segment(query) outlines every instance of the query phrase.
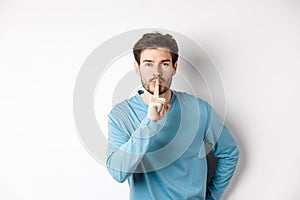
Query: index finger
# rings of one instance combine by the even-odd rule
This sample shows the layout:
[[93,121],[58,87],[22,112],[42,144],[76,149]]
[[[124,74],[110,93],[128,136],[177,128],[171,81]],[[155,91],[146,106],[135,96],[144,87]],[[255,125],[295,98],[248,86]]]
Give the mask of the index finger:
[[154,94],[153,92],[154,97],[158,98],[159,96],[159,79],[156,79],[155,83]]

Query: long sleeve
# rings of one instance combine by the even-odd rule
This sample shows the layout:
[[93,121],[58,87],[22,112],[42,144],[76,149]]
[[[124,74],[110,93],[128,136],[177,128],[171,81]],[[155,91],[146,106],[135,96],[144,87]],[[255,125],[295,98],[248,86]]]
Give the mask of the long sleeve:
[[128,129],[123,127],[127,125],[119,124],[120,121],[126,123],[126,120],[119,120],[116,118],[121,116],[110,114],[109,117],[108,128],[109,142],[107,150],[107,156],[106,165],[108,170],[112,176],[116,181],[121,182],[125,181],[131,174],[136,172],[137,168],[141,161],[144,155],[147,151],[153,139],[153,135],[158,132],[161,126],[159,122],[152,122],[149,118],[145,117],[140,124],[138,128],[131,133],[128,133]]
[[239,153],[239,149],[238,145],[231,132],[228,128],[223,121],[213,109],[208,104],[208,121],[206,135],[206,141],[212,145],[212,152],[215,157],[219,159],[216,168],[215,173],[208,185],[206,200],[219,200],[228,185],[235,170],[238,161]]

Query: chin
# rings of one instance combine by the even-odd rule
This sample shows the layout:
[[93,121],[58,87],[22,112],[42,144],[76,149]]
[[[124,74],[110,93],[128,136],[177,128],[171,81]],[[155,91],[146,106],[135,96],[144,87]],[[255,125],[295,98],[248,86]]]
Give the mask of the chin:
[[[165,93],[170,89],[168,88],[164,88],[164,89],[159,91],[159,95],[161,95]],[[154,90],[150,90],[149,88],[144,87],[145,90],[151,94],[154,95]]]

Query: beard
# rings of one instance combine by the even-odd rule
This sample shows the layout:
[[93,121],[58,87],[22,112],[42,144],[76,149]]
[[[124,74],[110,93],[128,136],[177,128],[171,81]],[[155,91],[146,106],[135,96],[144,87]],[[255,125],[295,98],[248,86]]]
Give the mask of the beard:
[[[172,79],[170,79],[167,83],[161,78],[159,78],[159,83],[160,81],[159,88],[159,95],[163,94],[169,90],[170,88],[170,84],[171,86]],[[145,80],[141,79],[141,82],[145,90],[149,92],[149,93],[153,95],[154,93],[154,88],[155,86],[151,84],[153,80],[157,78],[153,78],[151,79],[147,82]],[[151,86],[152,85],[152,89]]]

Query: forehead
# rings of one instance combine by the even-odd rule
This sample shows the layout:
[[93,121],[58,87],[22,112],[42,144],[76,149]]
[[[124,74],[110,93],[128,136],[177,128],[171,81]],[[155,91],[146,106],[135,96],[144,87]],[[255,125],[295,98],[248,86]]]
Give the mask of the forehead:
[[170,50],[167,48],[147,48],[143,50],[142,49],[140,56],[140,60],[143,61],[144,59],[157,61],[162,60],[169,59],[171,60],[172,58]]

